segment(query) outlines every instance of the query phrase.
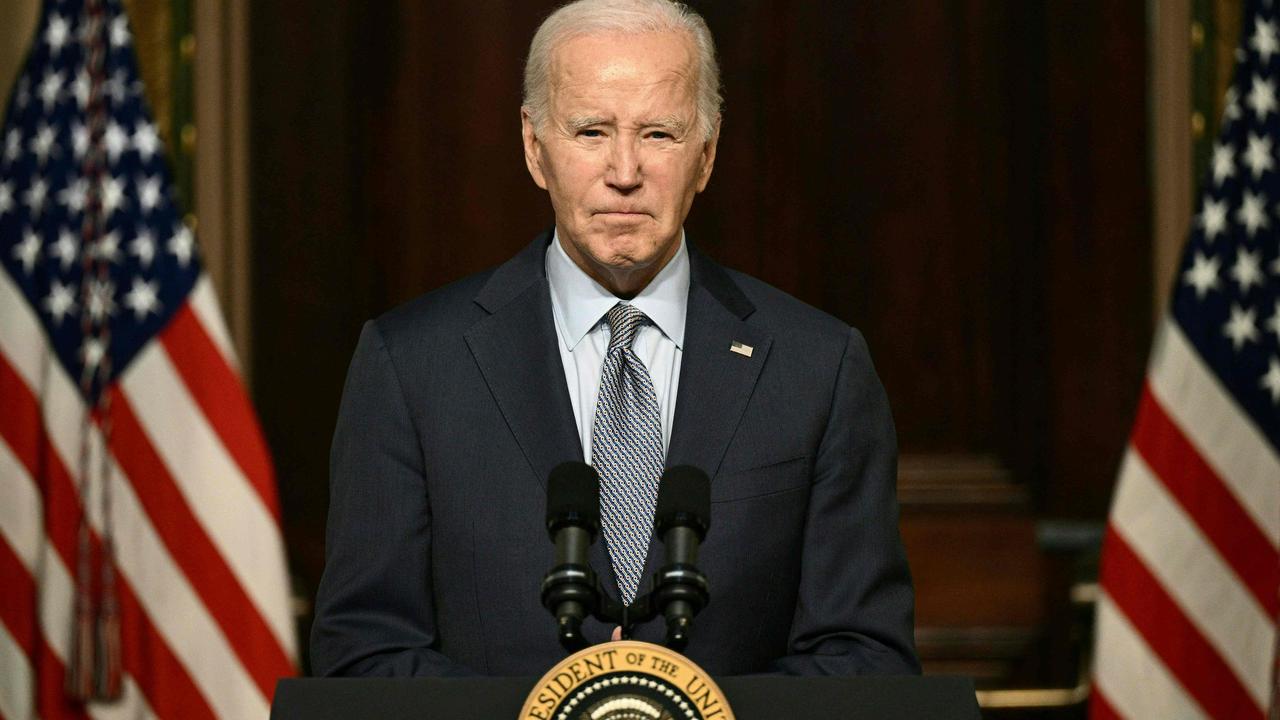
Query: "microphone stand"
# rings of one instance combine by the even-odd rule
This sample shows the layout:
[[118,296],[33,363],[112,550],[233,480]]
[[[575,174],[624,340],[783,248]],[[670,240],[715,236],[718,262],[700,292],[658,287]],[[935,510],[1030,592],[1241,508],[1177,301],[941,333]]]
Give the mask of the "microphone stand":
[[630,639],[635,627],[656,618],[662,611],[667,621],[666,645],[677,652],[687,646],[691,618],[709,602],[709,585],[706,577],[693,563],[673,563],[663,566],[654,576],[650,591],[640,596],[628,606],[604,592],[596,572],[591,567],[561,562],[551,569],[543,581],[541,594],[544,606],[555,608],[561,602],[574,602],[582,611],[560,617],[558,623],[558,637],[562,646],[571,653],[591,645],[581,632],[582,618],[590,616],[602,622],[619,625],[623,639]]

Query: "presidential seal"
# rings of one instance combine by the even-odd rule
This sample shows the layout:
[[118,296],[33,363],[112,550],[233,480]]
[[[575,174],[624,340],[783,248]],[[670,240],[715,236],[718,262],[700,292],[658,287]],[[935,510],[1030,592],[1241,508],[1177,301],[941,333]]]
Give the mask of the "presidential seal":
[[687,658],[667,648],[649,643],[627,640],[587,647],[563,660],[542,677],[530,692],[518,720],[733,720],[733,714],[722,693],[708,674]]

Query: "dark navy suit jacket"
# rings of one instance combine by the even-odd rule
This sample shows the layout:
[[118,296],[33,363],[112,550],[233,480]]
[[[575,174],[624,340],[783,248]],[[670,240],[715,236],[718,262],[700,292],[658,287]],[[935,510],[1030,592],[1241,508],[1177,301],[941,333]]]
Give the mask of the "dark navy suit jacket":
[[[558,349],[543,259],[549,236],[544,234],[508,263],[428,294],[366,324],[349,370],[332,449],[326,565],[317,600],[310,655],[317,675],[539,675],[564,656],[553,619],[539,601],[540,579],[553,562],[553,547],[543,526],[546,477],[555,464],[583,458]],[[897,527],[895,434],[886,398],[859,332],[753,278],[720,267],[690,247],[691,279],[679,390],[666,464],[698,466],[712,478],[711,527],[700,553],[700,566],[711,582],[711,603],[696,617],[687,655],[711,673],[863,674],[920,672],[913,644],[913,591]],[[602,539],[593,548],[592,564],[615,598],[618,591]],[[636,638],[660,643],[664,630],[661,618],[637,630]],[[643,590],[661,562],[662,544],[651,545]],[[605,641],[611,629],[591,620],[587,637]],[[729,350],[734,341],[753,348],[749,357]]]

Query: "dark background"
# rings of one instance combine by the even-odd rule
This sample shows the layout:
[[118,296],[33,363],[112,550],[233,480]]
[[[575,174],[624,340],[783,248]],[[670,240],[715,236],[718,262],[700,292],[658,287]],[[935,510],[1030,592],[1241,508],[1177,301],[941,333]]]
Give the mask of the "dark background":
[[[1079,632],[1067,594],[1071,583],[1089,577],[1089,559],[1132,418],[1151,334],[1152,274],[1144,4],[1127,0],[1039,2],[968,0],[856,2],[697,2],[719,44],[726,103],[716,174],[686,223],[691,239],[715,259],[759,277],[863,330],[894,408],[902,452],[903,529],[918,587],[918,638],[928,671],[974,674],[981,686],[1071,684]],[[521,156],[518,109],[522,59],[535,28],[555,3],[524,0],[285,1],[252,4],[251,154],[254,323],[253,387],[278,470],[292,571],[309,598],[322,571],[328,447],[348,361],[362,321],[432,288],[505,260],[553,221],[549,203],[528,177]]]

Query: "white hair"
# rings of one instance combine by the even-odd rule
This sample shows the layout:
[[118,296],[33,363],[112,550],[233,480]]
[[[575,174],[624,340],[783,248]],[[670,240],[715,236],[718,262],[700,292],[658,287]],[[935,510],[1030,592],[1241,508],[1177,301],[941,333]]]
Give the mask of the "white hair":
[[695,47],[697,80],[696,92],[698,125],[707,141],[711,139],[722,104],[719,70],[713,38],[703,18],[687,5],[673,0],[576,0],[559,8],[544,20],[532,39],[524,70],[523,105],[537,130],[543,128],[549,111],[550,64],[554,50],[562,43],[574,37],[603,33],[639,34],[654,32],[680,32],[689,37]]

